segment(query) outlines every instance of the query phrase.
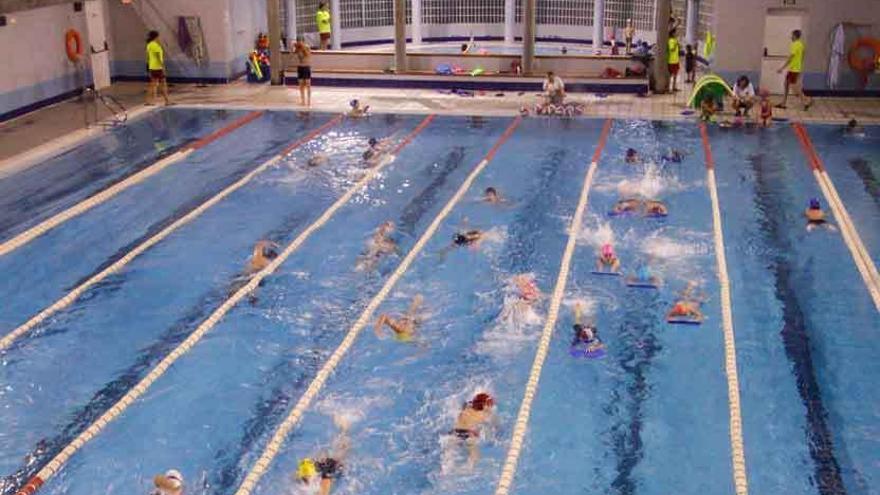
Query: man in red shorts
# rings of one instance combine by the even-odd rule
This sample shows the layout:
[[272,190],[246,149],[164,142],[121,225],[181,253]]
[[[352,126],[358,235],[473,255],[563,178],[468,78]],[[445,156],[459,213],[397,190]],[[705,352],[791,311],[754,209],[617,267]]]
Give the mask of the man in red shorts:
[[805,46],[802,40],[802,32],[799,30],[794,30],[791,37],[790,54],[786,62],[778,71],[780,74],[787,69],[785,84],[785,92],[783,102],[776,107],[783,109],[787,108],[787,101],[790,90],[794,88],[792,91],[799,96],[801,102],[804,106],[804,110],[808,110],[812,104],[812,99],[806,97],[803,91],[801,79],[801,75],[803,68],[805,50]]
[[680,45],[677,39],[675,29],[671,29],[669,33],[667,58],[668,66],[671,82],[671,91],[674,92],[678,91],[677,86],[677,77],[680,67]]

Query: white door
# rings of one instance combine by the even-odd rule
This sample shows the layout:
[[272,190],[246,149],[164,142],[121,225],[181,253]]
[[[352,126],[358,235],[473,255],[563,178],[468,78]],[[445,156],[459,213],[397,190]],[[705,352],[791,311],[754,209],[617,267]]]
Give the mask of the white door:
[[89,0],[85,2],[85,11],[87,23],[87,36],[89,49],[90,59],[95,89],[99,90],[110,86],[110,77],[109,54],[107,46],[104,17],[105,13],[104,4],[104,0]]
[[783,94],[784,88],[785,72],[779,75],[778,70],[788,58],[792,31],[799,29],[804,31],[806,12],[801,10],[770,9],[765,17],[764,48],[761,69],[761,87],[773,94]]

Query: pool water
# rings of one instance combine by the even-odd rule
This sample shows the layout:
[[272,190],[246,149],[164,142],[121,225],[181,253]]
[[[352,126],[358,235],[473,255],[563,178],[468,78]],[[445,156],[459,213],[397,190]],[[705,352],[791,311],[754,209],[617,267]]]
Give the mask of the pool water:
[[[347,425],[351,448],[334,494],[494,494],[514,429],[570,233],[577,242],[510,493],[733,493],[734,484],[722,298],[704,146],[699,126],[684,122],[614,120],[605,142],[601,138],[606,121],[376,115],[364,120],[335,120],[333,115],[268,111],[107,201],[0,257],[0,336],[5,335],[156,233],[301,139],[270,166],[0,352],[0,495],[12,494],[143,379],[247,280],[245,271],[254,243],[264,238],[285,247],[304,232],[310,233],[296,251],[91,441],[85,443],[39,491],[52,494],[147,493],[154,475],[173,467],[184,473],[188,493],[235,494],[288,414],[373,299],[381,303],[276,454],[252,493],[310,493],[293,478],[300,460],[330,451],[342,423]],[[813,196],[831,213],[792,126],[778,125],[769,129],[709,129],[728,267],[746,471],[751,493],[871,494],[880,486],[880,418],[878,312],[841,231],[804,229],[803,210]],[[185,143],[230,125],[247,112],[175,108],[156,111],[0,182],[2,242],[162,158]],[[837,126],[810,125],[806,130],[874,263],[880,261],[880,128],[868,127],[864,136],[843,136]],[[495,396],[497,417],[481,436],[478,462],[469,469],[464,448],[448,435],[464,402],[483,390]],[[628,288],[621,278],[594,275],[596,251],[613,242],[625,274],[646,263],[662,281],[658,289]],[[608,353],[600,360],[575,359],[568,354],[576,306],[597,326]],[[376,314],[402,314],[418,294],[424,298],[417,335],[409,344],[373,331]],[[371,136],[400,144],[399,152],[340,208],[330,207],[368,173],[362,155]],[[690,282],[696,284],[705,318],[701,325],[670,325],[664,316]],[[635,195],[663,200],[671,213],[666,218],[609,217],[616,200]],[[391,220],[398,250],[365,267],[363,252],[376,227]],[[517,274],[532,277],[544,296],[531,306],[518,303],[512,280]],[[569,229],[593,156],[598,158],[583,224]],[[453,235],[476,228],[486,233],[477,247],[454,247]],[[480,201],[486,187],[496,187],[504,199],[499,205]],[[480,165],[486,165],[459,199],[457,192]],[[662,159],[675,148],[685,155],[680,163]],[[624,161],[627,148],[639,150],[638,164]],[[419,251],[410,264],[399,265],[413,248]],[[327,159],[315,168],[307,162],[317,155]],[[387,294],[382,284],[401,275]]]

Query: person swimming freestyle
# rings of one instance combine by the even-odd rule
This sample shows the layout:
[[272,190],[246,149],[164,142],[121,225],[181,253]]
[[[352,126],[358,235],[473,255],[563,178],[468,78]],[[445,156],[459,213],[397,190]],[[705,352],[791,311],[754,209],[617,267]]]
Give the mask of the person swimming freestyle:
[[479,458],[479,440],[483,430],[494,418],[493,409],[495,405],[494,399],[489,393],[482,392],[476,394],[471,401],[465,403],[457,418],[454,426],[450,434],[467,446],[468,450],[468,466],[473,469]]
[[395,339],[401,342],[411,342],[414,338],[421,321],[419,314],[423,300],[423,296],[419,293],[413,299],[406,313],[398,317],[393,317],[385,313],[381,314],[377,319],[374,328],[377,337],[381,338],[383,329],[386,327],[392,331]]

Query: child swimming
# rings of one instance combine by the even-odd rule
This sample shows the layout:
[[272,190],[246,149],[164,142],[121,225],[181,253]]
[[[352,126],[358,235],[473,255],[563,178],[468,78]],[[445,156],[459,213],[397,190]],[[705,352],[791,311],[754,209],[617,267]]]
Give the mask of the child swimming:
[[667,315],[667,320],[687,319],[694,322],[700,322],[704,319],[701,309],[702,299],[693,294],[697,286],[696,282],[690,281],[684,291],[681,293],[679,298]]
[[836,230],[835,226],[826,220],[824,211],[822,210],[820,202],[817,198],[811,198],[808,207],[804,213],[807,220],[806,227],[807,231],[812,231],[818,227],[824,227],[830,230]]
[[312,488],[317,484],[319,495],[329,495],[335,481],[342,477],[343,473],[344,463],[351,449],[351,441],[348,435],[349,423],[342,418],[334,416],[334,422],[339,429],[337,436],[328,452],[315,456],[301,459],[299,463],[294,478],[307,487]]
[[421,322],[419,313],[423,300],[423,296],[419,293],[413,299],[406,313],[398,317],[393,317],[387,314],[381,314],[377,319],[374,328],[377,337],[381,338],[383,329],[386,327],[392,331],[395,339],[401,342],[411,342],[414,338],[418,327]]
[[464,404],[450,433],[461,443],[465,444],[468,450],[468,468],[474,468],[479,458],[479,441],[483,430],[494,418],[493,409],[495,405],[494,399],[489,393],[482,392],[475,395],[472,400]]
[[600,254],[597,259],[597,271],[604,272],[618,272],[620,268],[620,260],[615,254],[613,246],[611,244],[605,243],[601,248]]

